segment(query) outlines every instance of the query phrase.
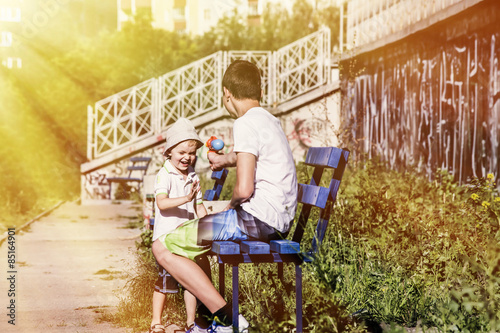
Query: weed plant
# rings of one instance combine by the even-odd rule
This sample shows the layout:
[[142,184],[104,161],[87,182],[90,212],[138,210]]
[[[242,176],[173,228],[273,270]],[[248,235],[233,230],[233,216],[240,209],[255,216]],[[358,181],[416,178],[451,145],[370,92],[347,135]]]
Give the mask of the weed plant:
[[321,256],[312,264],[314,268],[314,278],[319,280],[349,312],[355,313],[361,318],[379,323],[395,323],[408,327],[415,326],[418,322],[445,331],[455,330],[475,332],[499,330],[500,308],[499,296],[500,242],[498,223],[500,204],[492,174],[483,179],[474,179],[469,186],[458,186],[446,171],[439,170],[434,181],[430,182],[416,171],[397,172],[389,170],[384,164],[371,160],[355,169],[351,167],[344,178],[336,208]]
[[[493,175],[473,180],[466,186],[458,186],[448,172],[439,169],[432,182],[416,170],[394,171],[381,162],[371,160],[360,164],[351,163],[347,168],[324,242],[312,264],[304,264],[303,296],[305,332],[358,332],[379,330],[383,327],[392,332],[401,332],[416,326],[441,332],[459,331],[466,332],[500,332],[500,200],[496,189]],[[293,332],[295,325],[295,297],[294,288],[295,274],[293,265],[285,265],[283,282],[278,279],[274,265],[240,265],[240,310],[251,323],[253,332]],[[127,291],[117,316],[137,329],[146,330],[150,321],[152,288],[156,272],[152,259],[147,254],[149,245],[146,234],[139,246],[142,263],[138,263],[139,272],[131,276]],[[165,321],[182,323],[184,318],[182,297],[173,297],[165,312]],[[297,169],[301,183],[310,177],[310,169],[300,164]],[[230,270],[226,270],[226,295],[231,295]],[[217,288],[218,274],[217,265],[212,261],[213,280]],[[306,228],[305,239],[313,237],[314,229]],[[225,189],[232,188],[233,176],[226,181]],[[221,197],[225,199],[230,198],[230,191]],[[311,220],[318,217],[313,214]]]

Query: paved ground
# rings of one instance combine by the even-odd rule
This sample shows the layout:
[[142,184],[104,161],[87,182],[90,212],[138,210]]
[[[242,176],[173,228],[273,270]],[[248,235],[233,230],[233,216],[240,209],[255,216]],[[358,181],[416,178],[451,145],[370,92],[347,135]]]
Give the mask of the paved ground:
[[[0,278],[1,311],[0,322],[0,332],[128,332],[123,328],[118,328],[98,320],[102,311],[113,311],[119,300],[119,291],[125,282],[123,274],[134,262],[135,241],[134,237],[140,233],[139,229],[126,228],[129,222],[136,221],[141,212],[140,207],[132,204],[103,204],[82,206],[74,203],[65,203],[49,215],[33,223],[24,231],[18,231],[15,237],[16,273],[15,298],[9,296],[10,283],[7,279],[10,275],[7,259],[8,243],[4,242],[0,248],[0,256],[2,271]],[[12,298],[15,302],[15,326],[9,325],[8,308]]]

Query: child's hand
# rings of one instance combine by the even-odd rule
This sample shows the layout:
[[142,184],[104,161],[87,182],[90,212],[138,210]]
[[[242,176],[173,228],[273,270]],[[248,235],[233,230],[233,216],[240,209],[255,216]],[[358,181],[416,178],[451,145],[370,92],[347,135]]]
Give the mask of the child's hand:
[[200,184],[199,181],[194,181],[192,184],[191,190],[188,196],[189,202],[196,198],[197,193],[201,190]]

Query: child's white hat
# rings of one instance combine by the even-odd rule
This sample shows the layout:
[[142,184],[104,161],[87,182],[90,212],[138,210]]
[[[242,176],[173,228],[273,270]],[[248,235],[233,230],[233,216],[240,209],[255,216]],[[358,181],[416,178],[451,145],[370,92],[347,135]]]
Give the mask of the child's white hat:
[[183,141],[190,140],[196,140],[199,149],[203,144],[194,127],[192,123],[188,119],[184,118],[180,118],[167,130],[166,137],[166,146],[163,154],[167,153],[167,150],[173,147],[179,143]]

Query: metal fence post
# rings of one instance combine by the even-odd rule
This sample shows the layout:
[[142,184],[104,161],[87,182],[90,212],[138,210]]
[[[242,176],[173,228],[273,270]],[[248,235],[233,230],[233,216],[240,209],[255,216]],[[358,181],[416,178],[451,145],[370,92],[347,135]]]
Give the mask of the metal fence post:
[[92,106],[88,105],[87,108],[87,158],[89,161],[93,159],[94,137],[93,128],[94,130],[94,119],[93,110]]

